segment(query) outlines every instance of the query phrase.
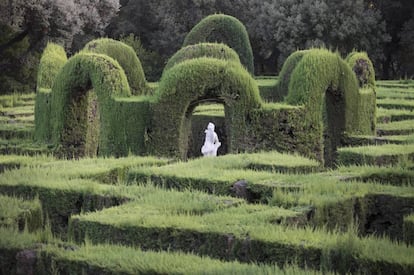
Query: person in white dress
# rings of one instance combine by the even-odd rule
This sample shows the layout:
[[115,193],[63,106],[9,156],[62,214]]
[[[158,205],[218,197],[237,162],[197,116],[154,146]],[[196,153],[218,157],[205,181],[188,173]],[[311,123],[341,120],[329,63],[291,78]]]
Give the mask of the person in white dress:
[[205,140],[204,144],[201,149],[202,154],[205,156],[217,156],[217,151],[221,144],[219,141],[218,137],[214,130],[215,130],[215,126],[214,124],[210,122],[207,127],[205,131]]

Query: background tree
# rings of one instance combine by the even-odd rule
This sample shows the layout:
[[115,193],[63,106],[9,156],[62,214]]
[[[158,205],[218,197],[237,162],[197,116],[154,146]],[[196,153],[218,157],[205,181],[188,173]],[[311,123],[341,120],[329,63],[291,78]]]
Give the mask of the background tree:
[[325,46],[334,50],[338,49],[344,56],[354,49],[367,51],[374,63],[380,63],[383,57],[382,50],[383,45],[389,38],[385,31],[385,24],[381,17],[380,11],[369,8],[363,0],[311,0],[307,1],[295,0],[179,0],[157,0],[149,2],[142,0],[128,0],[121,9],[119,17],[111,24],[108,34],[115,37],[125,33],[133,33],[140,38],[144,46],[159,53],[165,60],[180,48],[186,33],[205,16],[214,13],[223,13],[231,15],[239,19],[247,27],[254,53],[256,70],[257,74],[269,73],[273,74],[277,73],[287,56],[297,49],[307,48],[313,46]]
[[102,0],[98,1],[92,0],[0,0],[0,32],[1,36],[0,45],[0,93],[7,93],[15,90],[20,92],[26,88],[32,90],[35,84],[35,78],[39,57],[39,53],[45,46],[47,41],[59,43],[69,49],[76,34],[95,32],[102,35],[111,18],[116,15],[119,8],[119,0]]

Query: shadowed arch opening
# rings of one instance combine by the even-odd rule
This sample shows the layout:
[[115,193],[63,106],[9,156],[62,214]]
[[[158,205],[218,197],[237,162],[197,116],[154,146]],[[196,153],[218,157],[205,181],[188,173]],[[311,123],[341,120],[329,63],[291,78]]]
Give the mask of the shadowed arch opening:
[[154,104],[153,121],[150,149],[154,154],[171,156],[186,159],[188,151],[188,136],[191,129],[191,115],[196,107],[203,102],[216,102],[224,105],[228,152],[244,152],[244,142],[247,136],[247,120],[250,110],[261,107],[261,102],[257,85],[255,81],[240,63],[204,57],[185,61],[176,65],[167,71],[161,80],[157,93],[157,100]]
[[[228,152],[227,139],[227,132],[225,110],[225,104],[223,100],[212,98],[205,98],[191,103],[186,113],[185,120],[186,125],[185,130],[187,131],[188,141],[188,145],[187,158],[194,158],[203,156],[201,150],[205,140],[205,133],[208,123],[212,122],[215,126],[215,130],[222,145],[218,148],[217,155],[224,155]],[[187,133],[183,133],[184,136]]]

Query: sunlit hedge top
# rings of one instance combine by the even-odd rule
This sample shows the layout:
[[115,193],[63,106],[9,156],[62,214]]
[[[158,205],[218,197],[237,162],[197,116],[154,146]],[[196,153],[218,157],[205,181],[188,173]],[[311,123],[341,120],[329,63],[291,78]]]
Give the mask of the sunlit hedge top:
[[359,52],[353,51],[346,57],[346,61],[353,70],[357,78],[359,83],[359,87],[365,87],[367,86],[373,88],[375,87],[375,71],[372,63],[366,52]]
[[210,57],[220,59],[231,60],[240,63],[240,59],[236,52],[225,44],[221,43],[198,43],[200,44],[189,45],[182,48],[173,55],[168,61],[164,69],[164,72],[171,68],[173,66],[186,60],[201,57]]
[[37,89],[42,88],[51,89],[56,76],[60,70],[67,61],[67,56],[65,51],[63,47],[57,44],[53,43],[48,43],[42,54],[40,61],[37,78]]
[[226,44],[237,52],[241,62],[252,75],[254,74],[254,69],[253,54],[248,34],[244,25],[237,19],[231,16],[220,14],[215,14],[207,17],[200,21],[187,35],[184,41],[183,46],[195,44],[202,42],[220,42]]
[[145,94],[147,90],[145,75],[141,63],[132,47],[129,46],[119,41],[111,39],[106,38],[102,38],[91,41],[85,45],[84,50],[88,51],[107,55],[116,60],[121,66],[125,72],[131,89],[132,94],[137,95]]

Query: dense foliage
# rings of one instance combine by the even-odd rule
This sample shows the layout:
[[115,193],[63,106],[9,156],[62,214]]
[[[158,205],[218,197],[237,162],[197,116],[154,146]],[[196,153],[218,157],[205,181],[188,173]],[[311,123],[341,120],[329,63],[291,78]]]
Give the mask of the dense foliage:
[[[161,54],[166,59],[179,49],[187,34],[203,17],[215,13],[222,13],[234,16],[244,24],[249,34],[254,55],[256,74],[270,73],[274,74],[278,72],[287,57],[295,50],[307,48],[311,46],[325,46],[332,49],[338,49],[344,56],[354,49],[366,51],[372,59],[380,77],[382,77],[385,47],[390,43],[390,35],[398,37],[403,24],[398,28],[390,29],[389,25],[398,19],[384,16],[388,11],[378,6],[368,5],[372,1],[364,0],[336,0],[332,1],[320,0],[301,1],[297,0],[274,0],[270,1],[254,0],[217,0],[201,1],[195,0],[181,1],[177,0],[167,1],[151,1],[135,0],[126,2],[121,8],[119,14],[107,29],[108,35],[117,37],[125,33],[133,33],[140,38],[144,46]],[[413,4],[408,0],[399,0],[387,5],[388,1],[375,1],[384,2],[385,6],[395,5],[394,14],[398,11],[404,11],[404,17],[397,20],[405,22],[409,19],[405,15],[408,11],[413,10]],[[410,45],[410,27],[406,24],[405,31],[405,45]],[[390,61],[398,67],[400,62],[395,63],[396,59],[401,59],[396,51]]]

